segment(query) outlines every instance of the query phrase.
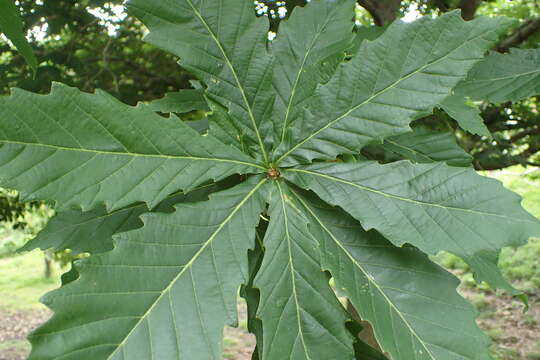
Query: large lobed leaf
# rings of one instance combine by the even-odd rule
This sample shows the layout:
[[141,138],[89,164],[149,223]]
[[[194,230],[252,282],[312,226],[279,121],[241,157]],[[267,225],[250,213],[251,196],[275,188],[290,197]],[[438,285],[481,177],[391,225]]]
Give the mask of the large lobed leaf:
[[510,101],[518,101],[540,93],[540,49],[512,49],[509,54],[492,53],[473,67],[467,78],[456,87],[455,94],[445,99],[441,104],[441,108],[457,121],[461,128],[473,134],[490,137],[489,131],[479,115],[480,111],[476,106],[466,104],[465,96],[473,99],[500,103]]
[[125,105],[103,92],[88,94],[63,85],[54,84],[51,94],[45,96],[14,89],[11,96],[0,98],[0,186],[18,189],[26,199],[50,199],[56,201],[58,209],[66,210],[74,205],[88,211],[104,203],[109,211],[118,209],[142,200],[152,208],[169,195],[179,190],[190,190],[210,180],[222,179],[235,173],[258,172],[261,166],[248,156],[233,148],[226,146],[209,136],[204,137],[176,118],[163,118],[142,106],[136,108]]
[[179,204],[173,214],[148,214],[143,217],[144,227],[116,236],[114,250],[79,261],[76,267],[80,274],[79,278],[47,296],[44,302],[56,312],[51,320],[30,336],[33,348],[29,359],[43,360],[120,359],[191,359],[196,360],[221,359],[223,326],[236,324],[236,296],[240,285],[249,281],[247,253],[253,246],[255,231],[264,202],[259,190],[266,181],[256,177],[234,188],[211,195],[210,201],[190,204]]
[[261,360],[287,359],[294,360],[302,360],[353,359],[352,339],[345,327],[346,316],[343,308],[336,298],[329,285],[327,275],[320,269],[319,256],[316,240],[311,237],[308,231],[306,218],[298,209],[298,204],[293,198],[286,184],[275,181],[268,190],[267,200],[270,205],[269,212],[271,220],[263,242],[266,249],[264,258],[259,271],[254,281],[254,286],[260,289],[261,298],[257,313],[262,322],[263,339],[258,339],[258,346],[262,346]]
[[462,129],[474,135],[484,136],[489,138],[491,135],[480,114],[479,108],[473,104],[468,104],[466,99],[463,95],[455,94],[443,100],[440,104],[440,108],[444,110],[447,114],[455,120]]
[[540,49],[511,49],[510,54],[504,54],[493,52],[473,68],[466,79],[456,88],[456,92],[463,94],[477,100],[484,100],[499,103],[509,101],[518,101],[540,93]]
[[[32,335],[32,360],[100,359],[221,359],[223,326],[236,324],[236,299],[239,287],[248,304],[249,328],[258,337],[254,360],[384,359],[383,355],[354,340],[344,324],[350,319],[329,285],[330,271],[340,292],[348,296],[363,317],[374,325],[378,341],[391,358],[399,360],[489,360],[486,337],[474,326],[474,311],[455,293],[456,280],[422,255],[446,250],[464,257],[480,278],[516,294],[497,271],[496,262],[500,247],[518,244],[540,229],[537,222],[519,207],[519,198],[503,190],[499,183],[477,176],[473,170],[448,166],[437,161],[462,166],[467,159],[451,139],[429,131],[411,130],[409,124],[443,102],[508,25],[505,19],[481,18],[465,23],[455,11],[436,19],[425,18],[410,24],[394,23],[379,37],[359,32],[352,43],[352,0],[319,0],[295,11],[291,19],[283,23],[275,43],[267,43],[268,19],[255,18],[250,0],[129,0],[129,8],[151,30],[146,39],[180,57],[180,64],[197,76],[202,84],[188,93],[170,95],[148,106],[128,107],[103,93],[87,94],[57,84],[47,97],[18,91],[0,101],[0,185],[21,189],[26,198],[54,199],[61,214],[31,247],[40,246],[99,252],[113,250],[79,261],[62,286],[45,299],[56,315]],[[287,180],[317,193],[326,203],[280,179],[271,182],[262,176],[240,177],[241,183],[202,202],[188,202],[207,197],[204,190],[173,197],[169,195],[236,174],[260,173],[278,165]],[[339,155],[355,154],[370,143],[421,164],[402,161],[384,165],[368,162],[304,164],[316,159],[333,160]],[[151,111],[187,111],[198,107],[211,111],[208,135],[203,136],[175,116],[164,118]],[[148,210],[167,211],[175,201],[181,202],[173,213],[140,214]],[[270,222],[259,222],[261,212],[269,214]],[[347,51],[353,59],[338,66]],[[193,103],[176,103],[187,94]],[[88,242],[96,225],[96,243]],[[261,237],[254,247],[257,226]],[[428,146],[421,139],[439,141]]]
[[[145,203],[139,203],[109,213],[102,207],[86,212],[75,209],[58,213],[49,221],[47,225],[37,236],[26,243],[19,251],[30,251],[37,248],[46,249],[51,249],[55,251],[70,249],[72,254],[87,253],[99,253],[108,251],[113,249],[113,234],[124,232],[143,226],[140,216],[149,211]],[[209,195],[218,188],[214,185],[206,185],[196,189],[188,194],[175,194],[168,197],[155,208],[153,212],[172,212],[174,204],[205,200]]]
[[176,1],[142,0],[129,0],[128,5],[129,11],[143,21],[150,31],[145,40],[180,57],[180,64],[205,82],[207,94],[227,107],[235,122],[228,130],[230,136],[238,141],[242,139],[247,141],[247,147],[256,146],[252,152],[262,156],[263,160],[268,160],[267,148],[263,142],[272,127],[262,128],[262,120],[269,115],[273,101],[271,84],[272,70],[272,59],[267,55],[266,45],[268,22],[267,18],[255,18],[252,2],[244,0],[180,0]]
[[289,166],[315,159],[333,159],[337,154],[356,153],[367,144],[391,136],[410,131],[409,123],[416,118],[429,114],[436,105],[450,94],[453,89],[475,63],[482,59],[484,52],[491,47],[508,23],[505,19],[480,18],[465,23],[458,12],[453,12],[435,19],[424,17],[412,23],[395,22],[374,42],[364,41],[353,59],[340,67],[332,79],[318,90],[310,103],[309,114],[304,121],[289,129],[286,140],[277,151],[277,161],[283,166]]
[[339,206],[361,222],[365,230],[376,229],[397,247],[409,243],[432,255],[444,250],[462,257],[475,271],[478,279],[486,281],[495,287],[503,288],[513,294],[518,293],[503,278],[497,267],[498,254],[503,247],[522,245],[531,236],[540,234],[540,223],[520,206],[521,197],[503,188],[498,181],[478,175],[472,168],[449,167],[443,163],[423,164],[413,164],[405,160],[383,165],[370,161],[353,163],[323,163],[289,169],[283,174],[286,178],[304,188],[313,190],[327,203]]
[[393,158],[402,159],[407,159],[417,163],[424,163],[445,162],[449,165],[454,166],[466,167],[471,165],[472,157],[468,154],[457,144],[455,136],[451,131],[440,131],[432,130],[426,126],[422,125],[413,126],[413,132],[386,138],[382,144],[373,145],[365,149],[368,151],[372,150],[378,152],[382,151],[384,157],[393,160]]
[[426,255],[412,247],[396,248],[375,231],[365,232],[357,222],[345,212],[328,205],[310,194],[296,192],[295,195],[309,219],[309,230],[320,243],[322,268],[331,273],[340,292],[348,297],[360,314],[361,318],[372,323],[378,341],[384,351],[390,354],[392,359],[420,360],[491,359],[488,352],[489,339],[480,330],[475,323],[475,310],[470,304],[458,295],[455,289],[460,281],[430,261]]
[[351,16],[353,12],[354,0],[339,0],[335,1],[316,1],[308,6],[295,8],[292,17],[280,23],[279,35],[271,44],[272,53],[275,58],[275,63],[273,75],[273,85],[277,95],[272,115],[275,127],[276,144],[284,140],[288,128],[294,126],[296,121],[304,115],[305,108],[308,104],[315,89],[318,84],[328,81],[344,57],[345,51],[350,45],[353,37]]

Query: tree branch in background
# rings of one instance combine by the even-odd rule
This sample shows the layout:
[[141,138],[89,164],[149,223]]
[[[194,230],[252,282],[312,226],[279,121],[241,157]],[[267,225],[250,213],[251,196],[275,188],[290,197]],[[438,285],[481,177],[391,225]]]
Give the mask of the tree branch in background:
[[450,9],[447,5],[445,1],[446,0],[433,0],[433,5],[435,5],[440,11],[444,13],[449,11]]
[[501,104],[501,105],[497,107],[491,108],[488,110],[483,112],[482,117],[484,118],[484,122],[488,127],[496,122],[502,111],[512,105],[512,103],[510,102],[506,102]]
[[384,26],[395,20],[399,11],[401,4],[401,0],[357,0],[358,4],[367,10],[373,18],[374,22],[377,26]]
[[536,128],[532,128],[525,130],[524,130],[512,136],[509,141],[512,143],[530,135],[540,135],[540,127],[534,127]]
[[483,0],[461,0],[458,6],[461,10],[461,14],[463,19],[468,21],[473,19],[478,8],[482,1]]
[[504,39],[496,46],[496,50],[500,52],[506,52],[512,47],[516,47],[524,42],[530,37],[540,31],[540,17],[536,17],[538,18],[528,20],[515,30],[513,34],[508,37]]

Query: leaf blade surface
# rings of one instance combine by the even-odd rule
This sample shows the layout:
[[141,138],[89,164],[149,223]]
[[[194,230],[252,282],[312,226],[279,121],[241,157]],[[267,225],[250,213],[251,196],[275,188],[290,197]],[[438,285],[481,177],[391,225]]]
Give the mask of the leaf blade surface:
[[409,123],[415,119],[429,114],[436,105],[451,93],[452,89],[464,78],[471,67],[482,58],[483,54],[496,40],[500,32],[506,28],[507,22],[501,19],[480,18],[465,23],[457,12],[452,12],[436,19],[424,18],[409,24],[395,22],[374,42],[364,42],[353,59],[340,67],[332,79],[315,93],[308,118],[291,133],[290,141],[277,151],[279,164],[286,166],[309,162],[313,159],[332,159],[339,154],[357,153],[361,148],[371,142],[380,142],[383,138],[410,131]]
[[467,104],[464,96],[457,94],[455,94],[448,97],[441,102],[440,107],[442,109],[452,118],[457,121],[458,125],[464,130],[474,135],[484,136],[490,138],[491,134],[489,130],[485,124],[483,119],[480,115],[480,110],[475,104]]
[[294,192],[309,214],[311,234],[320,242],[323,268],[332,274],[340,291],[344,292],[359,312],[362,319],[369,321],[374,327],[376,337],[384,351],[397,360],[453,360],[457,358],[474,360],[489,359],[489,340],[475,324],[476,312],[470,304],[458,295],[456,288],[460,281],[430,261],[427,256],[413,247],[396,248],[375,231],[365,232],[355,220],[343,211],[330,206],[310,194]]
[[269,186],[267,200],[270,204],[269,212],[271,220],[263,242],[266,249],[263,261],[253,285],[261,290],[261,299],[257,313],[263,324],[262,355],[261,360],[284,359],[298,360],[337,359],[353,359],[352,339],[345,327],[346,316],[344,310],[329,287],[328,279],[320,267],[318,250],[315,242],[308,232],[306,219],[299,210],[284,183],[278,180]]
[[315,2],[309,3],[304,7],[295,7],[293,13],[290,18],[281,22],[279,29],[279,36],[270,43],[272,53],[275,58],[273,81],[274,88],[277,94],[273,114],[278,139],[278,143],[283,141],[289,127],[293,126],[298,117],[303,116],[304,109],[310,97],[318,84],[328,81],[344,57],[345,50],[349,47],[353,37],[352,30],[353,26],[352,15],[354,2],[349,0],[322,0]]
[[411,160],[412,162],[421,163],[446,162],[448,165],[466,167],[471,165],[472,157],[467,153],[456,143],[456,139],[453,133],[449,132],[431,130],[426,126],[414,126],[412,132],[392,137],[385,139],[383,144],[379,145],[370,145],[380,150],[401,156],[403,158]]
[[473,68],[466,79],[456,88],[456,92],[464,94],[476,100],[484,100],[497,103],[509,101],[515,102],[532,96],[540,94],[540,49],[520,49],[516,48],[511,50],[509,54],[504,54],[493,52]]
[[3,186],[19,190],[26,199],[48,199],[56,201],[60,211],[76,206],[86,211],[105,204],[109,212],[142,200],[153,207],[167,196],[180,190],[188,191],[210,180],[222,179],[235,173],[258,172],[264,168],[249,157],[237,150],[222,144],[212,137],[202,136],[174,117],[164,118],[143,107],[134,108],[121,103],[109,95],[101,92],[90,94],[63,85],[55,84],[50,94],[44,96],[17,90],[9,97],[0,98],[0,142],[2,146],[0,156],[0,182]]
[[106,359],[113,360],[138,358],[153,359],[221,359],[223,325],[236,323],[236,297],[239,286],[248,280],[247,250],[252,246],[256,228],[264,202],[259,190],[266,180],[255,178],[229,190],[213,194],[209,201],[191,204],[180,204],[173,214],[149,214],[144,217],[145,227],[118,235],[112,252],[90,257],[78,262],[79,278],[47,296],[46,303],[56,312],[52,319],[29,337],[34,345],[30,359]]
[[[263,128],[261,122],[271,109],[273,99],[271,90],[272,60],[268,55],[266,49],[268,22],[266,18],[256,18],[252,2],[240,0],[217,0],[213,1],[193,0],[183,0],[175,2],[166,2],[158,0],[130,0],[127,8],[146,25],[150,31],[145,40],[180,57],[180,64],[207,84],[206,93],[219,101],[227,108],[240,127],[239,131],[228,134],[234,138],[244,136],[251,141],[250,145],[257,147],[264,160],[268,160],[267,150],[264,141],[270,130],[270,126]],[[182,34],[182,36],[174,36],[170,34]]]
[[454,168],[441,163],[429,164],[413,164],[403,161],[382,165],[369,161],[353,163],[323,163],[289,169],[283,175],[301,188],[313,190],[317,195],[330,204],[340,206],[360,222],[365,229],[375,229],[398,247],[408,243],[431,255],[444,250],[462,257],[474,270],[478,279],[484,280],[494,287],[503,288],[512,294],[520,294],[504,280],[497,267],[498,255],[502,247],[521,245],[540,231],[539,221],[520,207],[521,198],[503,187],[498,181],[480,176],[472,168]]
[[[145,203],[140,203],[108,213],[105,208],[99,208],[86,212],[78,210],[70,210],[58,213],[52,218],[44,229],[34,238],[25,244],[19,251],[29,251],[39,248],[43,250],[51,248],[54,252],[69,249],[73,255],[84,253],[102,253],[113,249],[113,235],[138,228],[143,225],[140,216],[150,211]],[[163,201],[155,208],[153,212],[172,212],[174,205],[183,202],[192,202],[206,200],[209,194],[217,189],[215,185],[211,185],[199,188],[187,194],[178,194],[170,196]]]

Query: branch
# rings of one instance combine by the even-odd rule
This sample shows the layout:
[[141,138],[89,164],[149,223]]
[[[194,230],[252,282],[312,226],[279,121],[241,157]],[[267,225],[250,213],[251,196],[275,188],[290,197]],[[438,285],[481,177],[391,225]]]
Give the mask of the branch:
[[477,9],[482,1],[483,0],[461,0],[458,6],[461,10],[461,14],[463,19],[468,21],[473,19],[475,15]]
[[533,128],[522,131],[512,136],[509,140],[512,144],[514,142],[530,135],[540,135],[540,127],[535,127],[537,128]]
[[[540,152],[540,144],[535,146],[530,146],[519,154],[513,155],[499,153],[495,153],[496,156],[490,155],[491,152],[493,155],[493,148],[486,149],[474,154],[474,159],[473,163],[476,170],[497,170],[520,164],[524,166],[529,165],[537,166],[530,161],[530,157]],[[502,147],[506,149],[506,146]]]
[[497,45],[495,49],[500,52],[508,52],[509,48],[518,46],[524,42],[530,37],[540,31],[540,17],[536,17],[538,18],[528,20],[516,29],[513,34],[508,37],[504,39]]
[[358,0],[358,4],[363,7],[369,12],[372,17],[376,26],[382,26],[384,25],[383,21],[379,15],[375,6],[370,0]]
[[358,4],[366,9],[370,14],[373,18],[374,22],[377,26],[383,26],[395,20],[399,9],[401,5],[401,0],[357,0]]
[[482,116],[484,119],[485,124],[489,126],[490,125],[494,123],[495,123],[503,109],[504,109],[512,105],[512,102],[505,102],[499,106],[491,109],[490,110],[483,113]]

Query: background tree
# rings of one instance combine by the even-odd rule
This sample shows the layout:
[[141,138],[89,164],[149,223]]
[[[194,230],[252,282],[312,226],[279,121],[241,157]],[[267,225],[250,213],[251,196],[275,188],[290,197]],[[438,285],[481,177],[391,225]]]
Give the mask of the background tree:
[[0,43],[0,65],[2,69],[0,73],[0,92],[7,93],[10,87],[18,87],[33,91],[45,93],[49,91],[52,81],[63,82],[89,92],[100,87],[128,104],[134,104],[138,101],[158,98],[168,91],[189,87],[185,74],[177,65],[173,57],[141,41],[144,31],[143,26],[132,17],[127,17],[123,11],[121,0],[106,1],[102,0],[48,0],[42,1],[20,0],[19,4],[26,28],[31,31],[29,36],[39,63],[39,70],[35,79],[28,74],[24,58],[5,42]]

